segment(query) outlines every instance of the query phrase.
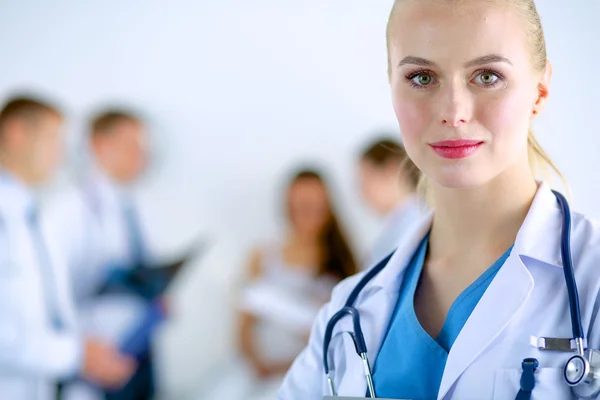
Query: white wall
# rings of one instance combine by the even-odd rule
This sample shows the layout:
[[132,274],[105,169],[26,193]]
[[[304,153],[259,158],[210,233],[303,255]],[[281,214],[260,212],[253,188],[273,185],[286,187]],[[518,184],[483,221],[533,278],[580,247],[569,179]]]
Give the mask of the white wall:
[[[143,206],[153,230],[152,239],[163,252],[174,251],[201,229],[211,234],[219,245],[181,284],[176,299],[178,316],[166,329],[159,345],[165,361],[163,373],[166,390],[177,399],[199,384],[210,363],[225,356],[230,319],[225,311],[233,280],[249,245],[278,231],[276,223],[280,178],[295,160],[314,159],[329,167],[343,214],[359,250],[364,249],[373,231],[373,223],[360,207],[354,191],[354,152],[374,128],[396,126],[390,103],[386,77],[384,31],[391,0],[307,0],[301,1],[243,0],[147,2],[142,0],[66,1],[0,1],[0,98],[13,89],[33,86],[64,102],[72,118],[71,141],[75,143],[84,117],[97,104],[115,100],[133,103],[151,116],[151,126],[158,143],[159,168],[143,188]],[[594,0],[560,1],[544,0],[537,2],[545,25],[549,52],[555,68],[551,102],[537,125],[539,138],[572,185],[575,208],[600,217],[600,180],[596,175],[600,165],[600,106],[597,100],[600,86],[597,74],[600,5]],[[213,295],[221,300],[208,302]]]

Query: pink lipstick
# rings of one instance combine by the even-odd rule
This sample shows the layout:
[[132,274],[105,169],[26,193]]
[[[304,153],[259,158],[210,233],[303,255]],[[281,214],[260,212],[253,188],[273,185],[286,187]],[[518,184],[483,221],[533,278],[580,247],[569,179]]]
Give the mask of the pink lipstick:
[[465,158],[473,154],[484,142],[480,140],[460,139],[456,139],[454,140],[446,140],[433,143],[430,144],[431,148],[440,156],[444,158],[453,159]]

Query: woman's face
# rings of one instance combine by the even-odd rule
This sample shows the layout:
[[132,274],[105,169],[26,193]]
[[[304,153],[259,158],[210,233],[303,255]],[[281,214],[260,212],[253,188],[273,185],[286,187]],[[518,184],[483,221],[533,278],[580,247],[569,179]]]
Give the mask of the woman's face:
[[289,214],[291,222],[295,230],[302,235],[311,236],[319,236],[329,219],[330,214],[329,201],[327,193],[322,183],[318,179],[308,178],[298,180],[292,184],[289,193]]
[[466,188],[482,185],[508,170],[527,167],[527,135],[534,109],[539,110],[546,96],[549,74],[536,73],[532,66],[522,19],[508,7],[496,6],[475,0],[458,6],[436,1],[408,1],[401,5],[392,18],[389,40],[390,76],[394,109],[398,119],[407,152],[418,167],[437,184],[449,188]]

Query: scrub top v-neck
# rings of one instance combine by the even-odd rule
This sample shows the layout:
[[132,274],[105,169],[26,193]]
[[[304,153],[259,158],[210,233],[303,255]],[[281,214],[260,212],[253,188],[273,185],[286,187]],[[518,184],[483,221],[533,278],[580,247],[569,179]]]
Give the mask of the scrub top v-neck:
[[420,244],[406,269],[404,279],[400,289],[398,300],[385,338],[375,364],[373,379],[377,397],[420,400],[436,399],[438,393],[449,351],[470,315],[494,278],[508,257],[512,248],[508,250],[474,282],[470,285],[456,298],[449,311],[440,334],[435,340],[423,329],[416,315],[414,307],[414,296],[422,271],[427,251],[429,235],[427,235]]

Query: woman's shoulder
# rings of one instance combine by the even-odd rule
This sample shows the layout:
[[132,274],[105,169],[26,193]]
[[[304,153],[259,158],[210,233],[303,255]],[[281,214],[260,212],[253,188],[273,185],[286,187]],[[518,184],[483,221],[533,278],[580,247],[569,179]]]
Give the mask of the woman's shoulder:
[[362,271],[345,279],[344,279],[335,285],[331,293],[330,305],[336,310],[342,308],[345,304],[347,300],[351,293],[357,285],[365,275],[367,271]]
[[251,278],[256,278],[261,275],[268,266],[282,251],[282,245],[274,241],[269,242],[263,242],[254,246],[249,253],[248,260],[249,268],[249,274]]
[[572,216],[572,231],[584,231],[589,234],[594,234],[600,237],[600,219],[596,217],[590,216],[575,210],[571,212]]
[[570,242],[571,250],[575,265],[588,265],[596,272],[600,275],[600,220],[596,218],[590,217],[578,212],[572,212],[571,238]]
[[250,279],[255,279],[259,277],[262,273],[262,266],[263,252],[260,246],[256,246],[250,251],[248,256],[247,277]]
[[557,266],[562,266],[562,250],[564,242],[564,228],[569,227],[569,247],[573,265],[578,275],[582,277],[591,278],[595,275],[600,279],[600,221],[580,212],[574,207],[569,207],[563,196],[558,196],[557,192],[551,191],[549,185],[542,183],[519,232],[515,244],[515,248],[530,259],[537,260]]

